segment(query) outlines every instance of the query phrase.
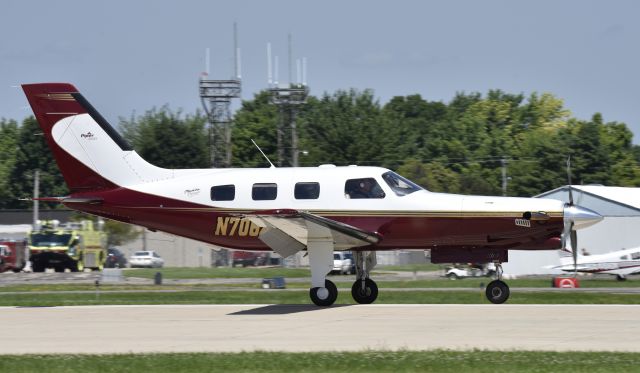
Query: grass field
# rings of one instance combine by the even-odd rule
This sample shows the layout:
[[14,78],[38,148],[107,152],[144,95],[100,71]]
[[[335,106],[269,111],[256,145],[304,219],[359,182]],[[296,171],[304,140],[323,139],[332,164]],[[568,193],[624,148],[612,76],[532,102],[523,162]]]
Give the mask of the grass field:
[[[84,293],[76,292],[54,293],[23,293],[17,294],[10,292],[1,293],[0,306],[17,306],[30,307],[84,305],[182,304],[310,304],[308,290],[254,290],[242,291],[224,290],[212,291],[190,289],[186,291],[177,290],[168,292],[94,292]],[[640,304],[640,294],[553,292],[522,292],[513,291],[508,304]],[[488,304],[483,291],[476,291],[387,291],[383,289],[375,303],[383,304]],[[336,304],[355,304],[349,291],[340,291]]]
[[419,352],[407,351],[379,351],[312,353],[249,352],[237,353],[130,354],[116,355],[3,355],[0,361],[0,371],[5,372],[120,372],[280,372],[287,371],[304,372],[456,372],[498,373],[503,372],[591,372],[638,372],[639,353],[582,352],[544,352],[448,351],[436,350]]
[[[104,284],[98,289],[91,283],[72,284],[24,284],[0,286],[0,306],[34,306],[147,304],[310,304],[308,292],[310,284],[306,277],[310,276],[308,269],[271,268],[165,268],[161,269],[139,269],[122,271],[127,276],[149,279],[148,284]],[[488,278],[472,278],[452,281],[444,278],[433,278],[413,280],[386,280],[383,275],[378,282],[380,291],[377,303],[424,304],[479,304],[488,303],[484,295],[483,287],[492,279]],[[640,304],[640,294],[593,293],[565,291],[561,292],[545,291],[551,287],[551,277],[506,280],[512,290],[508,304]],[[640,281],[617,281],[612,277],[585,277],[580,279],[581,288],[628,288],[640,286]],[[238,279],[238,283],[217,283],[152,285],[152,278],[159,270],[165,279]],[[336,304],[354,304],[349,291],[355,276],[335,276],[330,277],[341,289]],[[261,289],[261,278],[282,276],[288,279],[286,291]],[[539,288],[540,292],[518,291],[518,288]],[[442,291],[443,288],[455,288],[461,291]],[[405,291],[392,291],[395,289],[409,289]],[[253,279],[246,283],[245,278]]]
[[[312,353],[253,352],[237,353],[124,354],[120,355],[0,355],[0,372],[139,372],[280,372],[284,371],[319,372],[492,372],[639,372],[640,353],[579,352],[461,351],[417,351],[379,351]],[[0,286],[0,306],[37,307],[83,305],[189,304],[311,304],[308,294],[309,281],[287,283],[288,290],[259,290],[260,283],[164,285],[152,285],[117,284],[101,286],[98,292],[92,284],[30,284]],[[400,281],[379,281],[380,292],[377,304],[488,304],[480,285],[491,281],[485,278],[453,281],[438,278]],[[640,294],[549,292],[551,277],[507,280],[512,289],[508,304],[640,304]],[[258,279],[266,277],[283,276],[293,279],[310,276],[307,269],[264,268],[180,269],[167,268],[161,270],[165,279],[239,278],[248,277]],[[581,286],[587,288],[624,288],[640,286],[640,281],[619,282],[607,277],[581,279]],[[125,272],[127,276],[150,278],[159,270],[138,269]],[[331,276],[341,289],[350,287],[354,276]],[[349,291],[341,291],[336,304],[354,304]],[[422,288],[421,290],[385,291],[385,288]],[[534,292],[517,291],[518,287],[540,288]],[[468,291],[445,291],[436,289],[455,288]]]

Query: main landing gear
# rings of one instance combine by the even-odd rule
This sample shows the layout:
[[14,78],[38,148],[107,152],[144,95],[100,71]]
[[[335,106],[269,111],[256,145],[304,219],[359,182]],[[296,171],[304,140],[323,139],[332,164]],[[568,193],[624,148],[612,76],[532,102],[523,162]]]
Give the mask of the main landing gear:
[[510,291],[508,285],[501,280],[503,271],[501,263],[496,263],[496,269],[497,279],[492,281],[487,285],[485,293],[488,300],[495,304],[501,304],[507,301],[508,297],[509,299]]
[[351,291],[353,299],[358,303],[363,304],[371,304],[377,299],[378,293],[378,288],[376,283],[370,279],[370,270],[374,268],[376,264],[376,256],[374,251],[357,251],[353,253],[356,265],[356,280],[353,285]]
[[[312,281],[312,286],[309,292],[312,302],[318,306],[330,306],[337,300],[338,292],[336,285],[325,277],[333,267],[333,246],[332,242],[323,244],[315,241],[313,247],[308,249],[311,269]],[[376,283],[369,278],[370,270],[374,268],[376,264],[376,259],[375,252],[371,251],[363,252],[355,251],[354,256],[356,264],[356,280],[353,285],[351,291],[353,299],[358,303],[363,304],[371,304],[376,300],[378,293],[378,288]]]

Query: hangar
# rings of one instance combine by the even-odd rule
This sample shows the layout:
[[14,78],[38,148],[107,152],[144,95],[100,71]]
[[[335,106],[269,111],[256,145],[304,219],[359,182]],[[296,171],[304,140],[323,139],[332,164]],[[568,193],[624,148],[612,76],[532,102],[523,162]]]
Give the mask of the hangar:
[[[640,247],[640,188],[615,187],[596,185],[567,185],[541,194],[534,197],[569,201],[569,190],[571,190],[576,204],[593,210],[604,216],[604,220],[593,226],[578,231],[578,247],[581,252],[585,251],[589,254],[599,254],[636,247]],[[545,268],[550,266],[559,264],[559,251],[542,251],[538,252],[526,251],[509,251],[509,262],[504,265],[505,274],[519,275],[532,274],[558,274],[562,271]]]

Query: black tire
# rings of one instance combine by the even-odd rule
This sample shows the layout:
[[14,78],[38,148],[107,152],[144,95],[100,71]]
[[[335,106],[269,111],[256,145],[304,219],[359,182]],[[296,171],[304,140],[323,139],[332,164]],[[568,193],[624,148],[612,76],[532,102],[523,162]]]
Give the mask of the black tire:
[[455,280],[459,279],[459,276],[457,274],[453,273],[450,273],[446,275],[447,278],[451,280]]
[[55,272],[64,272],[66,268],[64,266],[60,265],[59,266],[55,266],[54,269]]
[[508,285],[502,281],[498,280],[494,280],[487,285],[485,293],[487,298],[491,303],[496,304],[501,304],[507,301],[508,297],[509,299],[510,291]]
[[333,282],[329,280],[325,280],[325,287],[328,291],[328,295],[325,299],[321,299],[318,295],[318,291],[322,288],[316,287],[310,289],[310,297],[313,303],[319,306],[323,307],[330,306],[336,301],[338,293],[337,287]]
[[32,268],[33,272],[44,272],[45,270],[45,266],[39,263],[32,263]]
[[626,281],[627,279],[626,277],[621,275],[617,275],[616,277],[617,281]]
[[377,298],[378,294],[378,288],[376,283],[372,279],[365,279],[364,289],[363,289],[361,280],[356,280],[353,285],[351,290],[352,296],[355,301],[360,304],[370,304],[374,302]]
[[24,263],[18,267],[11,268],[13,269],[11,270],[15,273],[23,272],[21,271],[24,269],[25,265]]

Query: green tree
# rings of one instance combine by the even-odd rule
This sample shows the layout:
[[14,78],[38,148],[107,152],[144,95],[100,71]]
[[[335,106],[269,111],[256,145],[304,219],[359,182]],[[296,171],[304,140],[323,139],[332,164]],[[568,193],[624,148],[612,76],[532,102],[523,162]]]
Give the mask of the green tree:
[[280,120],[288,120],[288,117],[282,118],[276,106],[270,103],[270,94],[266,90],[255,95],[253,100],[246,100],[242,102],[242,107],[236,112],[234,120],[233,147],[233,159],[232,163],[234,167],[268,167],[269,164],[251,142],[253,139],[275,165],[280,164],[277,152],[277,126]]
[[388,140],[392,135],[387,124],[381,114],[381,108],[372,91],[359,92],[355,90],[348,91],[338,91],[332,95],[325,94],[321,99],[309,98],[304,113],[301,117],[301,124],[302,144],[308,150],[310,159],[318,163],[332,163],[340,165],[356,164],[363,165],[386,165],[393,162],[397,162],[398,157],[395,147],[396,142]]
[[166,106],[159,109],[154,108],[148,111],[143,115],[138,117],[133,116],[128,120],[120,118],[120,125],[126,137],[142,158],[159,167],[168,168],[204,168],[209,167],[208,146],[208,137],[205,128],[206,119],[198,112],[194,115],[188,115],[183,118],[181,112],[174,112]]
[[418,160],[414,159],[408,159],[403,165],[398,168],[399,173],[432,192],[451,193],[460,193],[460,175],[438,162],[422,163]]
[[[63,196],[68,194],[68,190],[54,160],[40,128],[35,118],[31,116],[25,119],[19,129],[17,140],[18,148],[15,154],[15,161],[13,167],[9,173],[8,184],[9,199],[5,200],[4,208],[24,208],[29,207],[28,203],[17,199],[32,196],[33,190],[33,176],[35,170],[40,170],[40,196]],[[44,208],[59,206],[56,204],[42,204]]]
[[15,165],[16,154],[18,150],[18,137],[19,131],[17,121],[1,119],[0,122],[0,207],[4,207],[8,201],[15,197],[10,193],[9,182],[10,175]]
[[106,219],[104,226],[104,230],[107,234],[107,246],[119,246],[136,239],[140,236],[141,230],[136,226],[119,222],[117,221]]

